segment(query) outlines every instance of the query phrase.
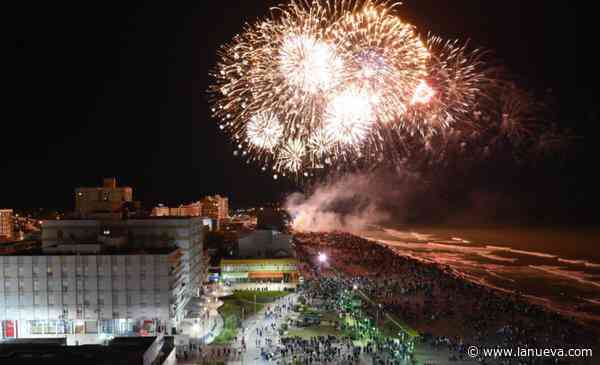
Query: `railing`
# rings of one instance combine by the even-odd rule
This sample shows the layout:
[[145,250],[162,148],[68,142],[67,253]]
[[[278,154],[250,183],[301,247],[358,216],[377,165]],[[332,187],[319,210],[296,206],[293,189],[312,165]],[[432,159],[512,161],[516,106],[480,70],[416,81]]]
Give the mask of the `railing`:
[[163,345],[164,341],[164,334],[158,334],[154,341],[148,349],[144,352],[143,359],[143,365],[150,365],[154,363],[158,356]]

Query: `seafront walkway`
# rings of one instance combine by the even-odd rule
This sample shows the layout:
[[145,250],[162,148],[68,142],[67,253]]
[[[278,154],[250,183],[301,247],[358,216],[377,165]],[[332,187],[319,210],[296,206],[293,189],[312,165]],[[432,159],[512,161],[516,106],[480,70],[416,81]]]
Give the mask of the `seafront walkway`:
[[[278,346],[280,343],[280,337],[278,329],[285,320],[288,312],[284,311],[278,318],[267,318],[266,313],[269,309],[282,304],[295,304],[298,299],[298,293],[292,293],[275,301],[270,303],[259,311],[242,322],[242,329],[238,337],[238,341],[231,346],[237,350],[242,350],[242,354],[241,358],[228,362],[228,364],[236,365],[247,364],[269,364],[270,362],[261,357],[261,348],[278,355]],[[242,340],[245,345],[245,351],[242,347]],[[266,343],[269,339],[270,344]]]

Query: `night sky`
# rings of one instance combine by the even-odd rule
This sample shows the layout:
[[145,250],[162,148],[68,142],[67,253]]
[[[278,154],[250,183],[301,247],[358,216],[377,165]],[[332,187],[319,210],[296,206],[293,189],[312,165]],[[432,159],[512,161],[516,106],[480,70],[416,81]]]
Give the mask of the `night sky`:
[[[7,95],[0,141],[2,146],[0,203],[2,207],[45,207],[68,208],[72,205],[73,187],[98,185],[103,176],[117,176],[120,183],[134,187],[134,197],[150,205],[157,202],[174,203],[196,200],[205,194],[222,193],[230,197],[234,206],[280,199],[294,185],[285,181],[273,181],[270,176],[234,157],[228,141],[209,117],[206,91],[209,83],[208,71],[215,63],[217,47],[242,29],[243,24],[254,20],[280,1],[197,1],[158,2],[45,2],[41,5],[25,2],[8,15],[14,22],[8,54],[11,66],[4,69],[9,82],[4,84]],[[574,8],[574,2],[537,1],[413,0],[404,2],[402,14],[423,32],[429,30],[446,38],[470,39],[471,44],[493,50],[496,57],[511,70],[519,84],[542,94],[550,90],[555,95],[560,123],[584,138],[574,151],[576,156],[568,166],[554,171],[561,200],[571,209],[597,198],[595,187],[588,175],[596,159],[590,136],[597,135],[598,108],[594,104],[590,70],[597,69],[584,53],[592,37],[583,27],[592,25],[583,18],[590,10]],[[506,190],[519,189],[518,182]],[[554,178],[546,173],[541,180]],[[527,177],[529,185],[537,184]]]

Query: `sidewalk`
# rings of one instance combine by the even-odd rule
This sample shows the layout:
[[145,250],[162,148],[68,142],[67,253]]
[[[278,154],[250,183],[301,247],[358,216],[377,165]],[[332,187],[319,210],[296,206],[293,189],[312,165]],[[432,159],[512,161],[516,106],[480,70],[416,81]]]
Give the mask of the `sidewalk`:
[[222,330],[224,325],[224,321],[221,315],[217,313],[215,317],[214,316],[215,321],[214,325],[211,330],[207,333],[206,333],[202,339],[204,344],[209,344],[220,334]]
[[267,338],[271,339],[275,347],[279,342],[279,334],[277,330],[280,324],[285,318],[285,312],[280,319],[269,319],[265,318],[265,313],[268,307],[273,307],[285,303],[294,302],[298,299],[298,294],[292,293],[271,303],[252,316],[246,319],[242,324],[243,329],[240,333],[239,339],[237,343],[232,344],[232,348],[237,349],[241,349],[241,338],[244,338],[246,346],[246,351],[242,353],[242,359],[235,361],[230,361],[227,363],[232,365],[251,364],[269,364],[269,361],[263,360],[260,355],[261,351],[261,347],[269,347],[261,342],[261,345],[257,345],[257,340],[261,337],[257,335],[257,328],[261,328],[276,323],[276,330],[263,333],[262,341]]

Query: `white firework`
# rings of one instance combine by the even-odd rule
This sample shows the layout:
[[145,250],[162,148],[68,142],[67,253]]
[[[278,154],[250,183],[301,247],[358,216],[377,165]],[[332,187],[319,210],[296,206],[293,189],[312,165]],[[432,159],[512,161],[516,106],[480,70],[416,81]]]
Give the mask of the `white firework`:
[[270,150],[278,144],[283,134],[283,127],[276,116],[274,114],[267,112],[261,112],[251,118],[247,125],[246,133],[249,141],[252,145],[260,148]]

